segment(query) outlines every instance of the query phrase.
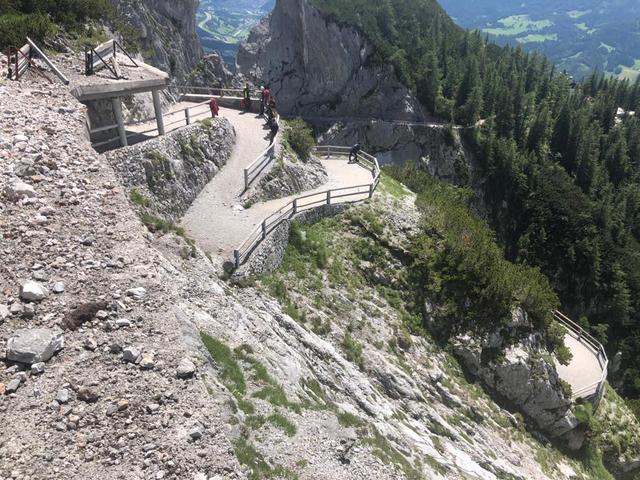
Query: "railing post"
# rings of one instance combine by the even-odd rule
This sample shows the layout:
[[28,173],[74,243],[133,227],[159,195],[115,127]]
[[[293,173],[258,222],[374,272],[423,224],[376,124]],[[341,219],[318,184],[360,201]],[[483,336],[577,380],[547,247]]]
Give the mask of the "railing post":
[[236,269],[240,267],[240,253],[238,250],[234,250],[235,267]]
[[190,125],[191,122],[190,117],[189,109],[187,107],[184,111],[185,113],[186,125]]
[[293,204],[293,214],[297,214],[298,208],[298,200],[296,199],[294,199]]
[[327,192],[327,197],[326,199],[327,205],[331,205],[331,190],[330,190],[328,191]]
[[249,177],[248,170],[246,169],[244,169],[244,177],[245,189],[246,191],[249,187]]
[[374,191],[374,185],[372,182],[369,186],[369,199],[371,199],[373,195]]
[[262,224],[262,239],[265,240],[267,236],[267,230],[266,219]]

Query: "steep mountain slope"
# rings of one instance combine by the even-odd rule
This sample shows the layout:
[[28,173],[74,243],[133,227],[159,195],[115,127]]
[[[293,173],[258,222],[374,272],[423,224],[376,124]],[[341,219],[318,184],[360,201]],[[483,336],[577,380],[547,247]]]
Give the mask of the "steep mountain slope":
[[[640,109],[640,88],[595,75],[576,86],[544,57],[485,43],[481,35],[460,30],[433,1],[407,0],[370,4],[362,0],[281,0],[269,19],[256,28],[238,59],[242,70],[276,86],[288,85],[282,100],[284,112],[306,116],[310,121],[333,114],[336,124],[328,137],[360,141],[373,151],[401,151],[393,160],[410,159],[457,182],[474,187],[479,211],[488,219],[510,259],[539,267],[547,275],[561,299],[563,309],[587,327],[606,344],[612,358],[620,351],[621,364],[616,364],[611,378],[623,394],[633,397],[640,395],[640,375],[636,366],[640,352],[635,326],[640,325],[640,286],[637,263],[640,253],[639,232],[640,125],[634,112]],[[323,45],[329,30],[335,40],[345,31],[366,42],[367,69],[386,68],[388,85],[401,84],[405,89],[392,87],[394,93],[402,92],[402,103],[375,84],[363,91],[351,59],[359,57],[357,47],[340,40],[337,47],[316,53],[316,45]],[[440,128],[451,122],[460,124],[442,129],[447,135],[426,135],[421,130],[429,125],[394,124],[414,101],[440,119]],[[461,162],[449,152],[438,157],[448,164],[439,169],[428,152],[443,152],[438,138],[444,138],[467,159]],[[347,67],[343,80],[334,82],[336,63],[318,60],[326,53]],[[322,102],[304,98],[310,92],[321,93]],[[465,144],[457,148],[454,132],[459,133]],[[389,121],[371,122],[362,117],[384,118]]]

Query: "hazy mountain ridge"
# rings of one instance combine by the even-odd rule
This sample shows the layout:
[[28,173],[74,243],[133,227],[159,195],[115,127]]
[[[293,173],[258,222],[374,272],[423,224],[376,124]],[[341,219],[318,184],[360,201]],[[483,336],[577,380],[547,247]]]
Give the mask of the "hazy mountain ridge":
[[640,35],[640,4],[632,0],[581,0],[577,1],[567,0],[554,1],[546,0],[536,0],[519,3],[485,0],[470,2],[463,0],[440,0],[442,5],[458,24],[466,28],[480,29],[500,44],[522,44],[526,49],[538,51],[550,57],[558,66],[577,78],[582,78],[594,69],[622,75],[633,80],[637,77],[640,66]]

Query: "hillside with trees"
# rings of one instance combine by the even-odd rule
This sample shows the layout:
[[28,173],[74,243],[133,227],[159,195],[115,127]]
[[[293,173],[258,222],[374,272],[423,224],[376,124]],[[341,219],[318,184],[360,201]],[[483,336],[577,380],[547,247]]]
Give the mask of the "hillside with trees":
[[364,0],[312,0],[314,5],[329,16],[358,26],[376,47],[379,61],[393,64],[401,81],[411,88],[427,109],[448,121],[470,126],[483,119],[487,120],[465,138],[479,159],[488,219],[509,260],[541,268],[558,294],[564,310],[586,326],[605,343],[610,353],[622,352],[621,390],[629,397],[640,397],[640,303],[640,123],[632,113],[620,114],[618,108],[631,113],[639,108],[640,84],[614,80],[595,74],[577,86],[542,55],[524,53],[521,47],[501,47],[487,42],[480,33],[467,32],[456,26],[434,0],[401,0],[377,2],[375,6]]

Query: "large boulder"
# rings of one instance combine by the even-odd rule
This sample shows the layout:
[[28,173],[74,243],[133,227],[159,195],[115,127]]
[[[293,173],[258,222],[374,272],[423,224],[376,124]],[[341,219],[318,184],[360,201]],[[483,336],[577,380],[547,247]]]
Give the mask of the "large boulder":
[[48,361],[56,353],[64,347],[64,337],[62,333],[51,329],[40,328],[38,329],[23,329],[16,331],[12,337],[7,341],[7,351],[6,356],[9,361],[17,362],[29,365],[36,363]]

